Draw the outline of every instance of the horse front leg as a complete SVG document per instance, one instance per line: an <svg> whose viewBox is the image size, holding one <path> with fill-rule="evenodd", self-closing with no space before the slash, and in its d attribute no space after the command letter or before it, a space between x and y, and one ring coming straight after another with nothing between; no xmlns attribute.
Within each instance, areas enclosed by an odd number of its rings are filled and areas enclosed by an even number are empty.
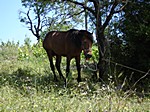
<svg viewBox="0 0 150 112"><path fill-rule="evenodd" d="M78 72L78 76L77 81L80 82L81 82L81 75L80 71L81 73L80 60L80 56L76 56L78 57L75 57L77 70Z"/></svg>

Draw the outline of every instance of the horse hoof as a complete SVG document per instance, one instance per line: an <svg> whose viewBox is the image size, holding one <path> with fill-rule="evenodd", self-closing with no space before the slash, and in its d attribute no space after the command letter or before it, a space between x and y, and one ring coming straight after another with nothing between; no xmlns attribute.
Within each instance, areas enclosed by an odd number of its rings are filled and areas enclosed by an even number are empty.
<svg viewBox="0 0 150 112"><path fill-rule="evenodd" d="M81 82L81 79L79 78L77 78L78 83Z"/></svg>
<svg viewBox="0 0 150 112"><path fill-rule="evenodd" d="M54 78L54 82L58 82L58 79L56 78Z"/></svg>

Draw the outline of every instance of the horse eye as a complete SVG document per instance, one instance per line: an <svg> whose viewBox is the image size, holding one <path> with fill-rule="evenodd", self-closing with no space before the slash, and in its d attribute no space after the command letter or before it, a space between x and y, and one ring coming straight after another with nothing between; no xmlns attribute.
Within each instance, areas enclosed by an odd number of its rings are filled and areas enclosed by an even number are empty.
<svg viewBox="0 0 150 112"><path fill-rule="evenodd" d="M84 42L83 45L86 46L87 42Z"/></svg>

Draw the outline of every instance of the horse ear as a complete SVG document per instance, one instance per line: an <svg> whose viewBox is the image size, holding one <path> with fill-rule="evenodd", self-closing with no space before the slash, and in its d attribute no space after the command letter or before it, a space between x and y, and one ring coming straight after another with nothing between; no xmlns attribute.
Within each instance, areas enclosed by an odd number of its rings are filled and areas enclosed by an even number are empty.
<svg viewBox="0 0 150 112"><path fill-rule="evenodd" d="M85 32L84 30L79 30L78 32L78 36L82 38L84 36Z"/></svg>

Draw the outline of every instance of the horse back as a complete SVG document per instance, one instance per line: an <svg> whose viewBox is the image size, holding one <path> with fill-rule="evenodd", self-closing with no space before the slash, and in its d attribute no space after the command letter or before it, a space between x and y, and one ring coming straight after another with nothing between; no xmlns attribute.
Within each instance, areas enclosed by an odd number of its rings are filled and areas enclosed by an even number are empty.
<svg viewBox="0 0 150 112"><path fill-rule="evenodd" d="M82 50L78 49L77 48L73 42L72 41L70 36L72 35L68 32L64 31L52 31L48 33L45 38L43 42L43 46L45 50L50 50L54 52L54 53L58 55L62 55L65 56L70 55L74 56L79 54L81 51Z"/></svg>

